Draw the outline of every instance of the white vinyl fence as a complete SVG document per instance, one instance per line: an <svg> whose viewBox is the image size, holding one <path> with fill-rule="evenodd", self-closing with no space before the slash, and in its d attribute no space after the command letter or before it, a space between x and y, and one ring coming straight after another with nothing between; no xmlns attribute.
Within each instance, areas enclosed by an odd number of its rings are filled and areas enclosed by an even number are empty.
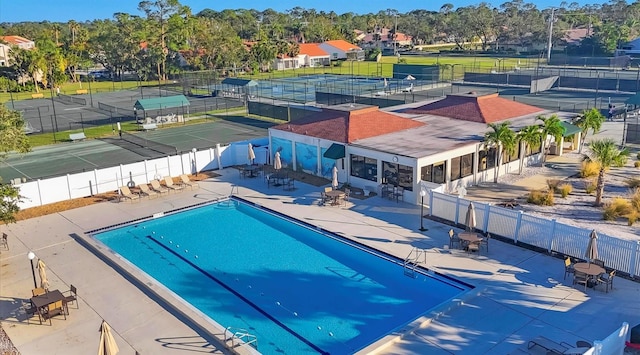
<svg viewBox="0 0 640 355"><path fill-rule="evenodd" d="M583 259L592 229L586 229L564 224L556 221L530 215L519 211L479 202L473 202L476 213L476 225L478 230L512 240L516 243L525 243L545 250ZM632 277L640 274L640 241L627 240L608 235L603 231L598 230L598 259L603 260L606 266L628 274ZM464 224L467 209L471 201L465 199L458 196L432 191L430 195L430 215L459 224Z"/></svg>
<svg viewBox="0 0 640 355"><path fill-rule="evenodd" d="M148 183L154 179L161 179L168 175L174 177L183 174L195 174L196 172L220 169L226 166L248 163L248 144L253 142L256 155L255 163L263 164L268 162L267 141L262 139L252 141L238 142L224 146L218 145L214 148L196 151L128 164L121 165L73 174L45 179L40 179L18 185L22 199L18 206L23 209L76 198L86 197L101 193L118 190L120 186L133 186L143 183Z"/></svg>

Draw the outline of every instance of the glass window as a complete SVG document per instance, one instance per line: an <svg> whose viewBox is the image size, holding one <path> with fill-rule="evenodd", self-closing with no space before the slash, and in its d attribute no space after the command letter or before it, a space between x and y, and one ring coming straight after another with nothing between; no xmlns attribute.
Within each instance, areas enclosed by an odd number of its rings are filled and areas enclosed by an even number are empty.
<svg viewBox="0 0 640 355"><path fill-rule="evenodd" d="M350 154L351 164L351 176L357 177L377 182L377 161L378 160L362 156Z"/></svg>
<svg viewBox="0 0 640 355"><path fill-rule="evenodd" d="M491 168L495 167L496 160L496 149L495 148L491 148L487 150L481 150L479 153L479 164L478 171L484 171Z"/></svg>
<svg viewBox="0 0 640 355"><path fill-rule="evenodd" d="M383 161L382 164L383 171L382 178L382 184L389 184L402 187L406 190L411 191L413 190L413 169L412 167L390 162Z"/></svg>
<svg viewBox="0 0 640 355"><path fill-rule="evenodd" d="M474 152L466 155L454 158L452 158L451 163L451 181L459 179L473 174L473 164Z"/></svg>
<svg viewBox="0 0 640 355"><path fill-rule="evenodd" d="M525 152L525 156L529 156L537 154L541 152L541 142L540 142L537 147L536 146L533 150L531 146L527 145L527 151Z"/></svg>
<svg viewBox="0 0 640 355"><path fill-rule="evenodd" d="M445 181L446 162L444 161L431 165L425 166L421 168L421 180L429 182L438 183L444 183Z"/></svg>
<svg viewBox="0 0 640 355"><path fill-rule="evenodd" d="M504 163L508 163L516 160L519 158L520 148L520 144L517 144L513 154L505 154L505 157L503 157L503 161Z"/></svg>

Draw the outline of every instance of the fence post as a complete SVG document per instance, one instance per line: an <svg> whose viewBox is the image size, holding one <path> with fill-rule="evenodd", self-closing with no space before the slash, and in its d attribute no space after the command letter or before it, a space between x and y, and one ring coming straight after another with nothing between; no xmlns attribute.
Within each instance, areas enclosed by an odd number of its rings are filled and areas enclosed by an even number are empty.
<svg viewBox="0 0 640 355"><path fill-rule="evenodd" d="M548 253L551 253L552 249L552 246L555 235L556 223L556 219L552 219L551 222L551 231L548 243Z"/></svg>
<svg viewBox="0 0 640 355"><path fill-rule="evenodd" d="M524 211L520 210L517 218L514 236L514 243L517 244L519 235L519 231L521 227L521 223L523 214L523 212Z"/></svg>
<svg viewBox="0 0 640 355"><path fill-rule="evenodd" d="M222 171L223 167L221 159L221 154L220 149L221 151L221 147L219 143L217 143L215 147L215 158L217 161L218 165L218 169Z"/></svg>
<svg viewBox="0 0 640 355"><path fill-rule="evenodd" d="M429 210L428 212L430 217L433 216L432 210L433 212L433 206L434 196L435 192L432 190L428 190L430 191L429 202Z"/></svg>
<svg viewBox="0 0 640 355"><path fill-rule="evenodd" d="M459 195L458 197L457 195L456 200L456 204L455 213L454 222L457 226L459 218L460 200L461 200Z"/></svg>
<svg viewBox="0 0 640 355"><path fill-rule="evenodd" d="M66 174L66 179L68 191L68 195L70 200L72 199L71 189L70 182L70 174Z"/></svg>
<svg viewBox="0 0 640 355"><path fill-rule="evenodd" d="M635 268L637 261L638 251L640 248L640 241L636 241L635 247L632 251L630 259L629 270L629 274L633 279L635 276Z"/></svg>
<svg viewBox="0 0 640 355"><path fill-rule="evenodd" d="M484 220L482 231L487 234L489 221L490 213L490 208L491 206L488 202L486 205Z"/></svg>

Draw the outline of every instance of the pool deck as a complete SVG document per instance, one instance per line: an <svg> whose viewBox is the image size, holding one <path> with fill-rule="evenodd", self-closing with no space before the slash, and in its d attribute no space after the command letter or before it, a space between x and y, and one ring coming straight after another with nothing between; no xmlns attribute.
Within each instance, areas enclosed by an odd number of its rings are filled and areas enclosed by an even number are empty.
<svg viewBox="0 0 640 355"><path fill-rule="evenodd" d="M0 318L2 327L22 354L55 354L82 355L96 351L98 346L100 321L104 319L111 325L122 354L173 354L188 352L226 354L213 335L220 335L220 330L207 326L200 314L181 305L166 307L159 299L171 294L151 282L134 284L91 251L84 232L230 195L233 184L237 184L237 196L297 218L397 256L404 259L414 247L428 250L426 267L475 286L473 290L423 324L400 337L400 332L387 337L391 342L374 352L380 354L476 354L543 353L535 348L527 351L527 341L541 335L556 341L573 344L578 340L594 341L604 338L626 321L633 327L640 322L639 283L616 277L613 290L606 294L601 288L586 290L571 287L571 276L563 281L564 265L561 259L491 239L489 251L474 256L458 250L446 250L450 226L424 219L425 232L420 232L420 207L373 197L363 200L353 199L345 206L318 206L321 188L297 182L295 191L284 191L279 187L268 188L263 178L240 179L236 169L224 169L221 176L200 182L200 188L166 195L156 199L120 203L108 202L24 221L0 228L9 235L10 251L0 250ZM28 301L34 283L27 254L31 249L47 263L51 289L68 290L71 283L78 288L79 307L70 306L70 314L66 320L54 318L51 324L27 323L20 307L22 301Z"/></svg>

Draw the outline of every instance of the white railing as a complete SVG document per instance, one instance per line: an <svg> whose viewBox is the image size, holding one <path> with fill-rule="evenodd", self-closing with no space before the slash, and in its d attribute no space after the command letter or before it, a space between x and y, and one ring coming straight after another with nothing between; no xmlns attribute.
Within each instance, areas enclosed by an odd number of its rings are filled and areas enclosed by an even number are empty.
<svg viewBox="0 0 640 355"><path fill-rule="evenodd" d="M178 176L182 174L193 174L197 172L219 169L227 166L248 163L247 148L249 141L244 142L238 142L225 146L218 145L212 148L154 159L78 173L27 182L18 185L22 199L19 205L20 209L24 209L67 200L91 196L97 194L118 190L120 186L133 186L143 183L148 183L154 179L160 179L166 176ZM265 147L256 148L256 158L255 163L266 163L268 158Z"/></svg>
<svg viewBox="0 0 640 355"><path fill-rule="evenodd" d="M554 252L582 259L590 236L591 230L564 224L556 221L538 217L519 211L474 201L477 228L483 232L513 240L515 244L523 243L543 249L550 253ZM640 274L640 241L628 240L611 236L602 231L598 231L598 259L603 260L606 266L628 274L632 277ZM460 197L432 191L430 195L430 215L458 224L464 223L465 215L470 201Z"/></svg>

